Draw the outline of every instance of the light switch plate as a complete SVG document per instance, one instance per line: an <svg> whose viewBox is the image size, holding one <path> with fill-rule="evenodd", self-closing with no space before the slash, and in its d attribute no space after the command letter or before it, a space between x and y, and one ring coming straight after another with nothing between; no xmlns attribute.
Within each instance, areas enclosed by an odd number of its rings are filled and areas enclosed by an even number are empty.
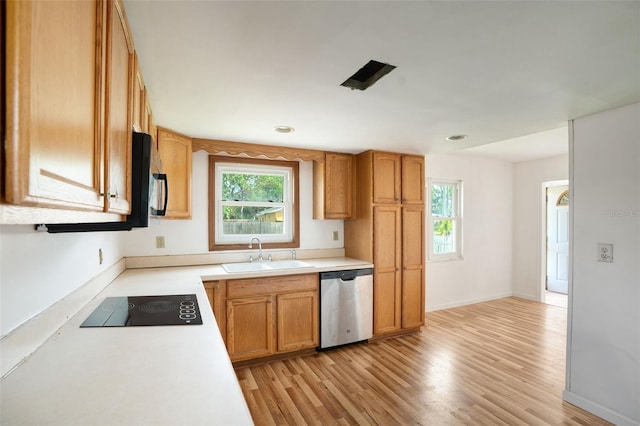
<svg viewBox="0 0 640 426"><path fill-rule="evenodd" d="M613 244L602 243L598 243L597 245L598 249L598 262L603 262L612 263L613 261Z"/></svg>

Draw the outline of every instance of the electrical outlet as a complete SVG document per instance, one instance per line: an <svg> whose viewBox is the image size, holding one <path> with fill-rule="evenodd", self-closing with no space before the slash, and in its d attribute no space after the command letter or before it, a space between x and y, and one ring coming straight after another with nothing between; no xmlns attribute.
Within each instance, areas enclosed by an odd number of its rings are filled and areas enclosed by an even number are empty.
<svg viewBox="0 0 640 426"><path fill-rule="evenodd" d="M598 262L602 262L613 263L613 244L599 243L597 244L598 250Z"/></svg>
<svg viewBox="0 0 640 426"><path fill-rule="evenodd" d="M165 237L163 236L156 236L156 248L165 248Z"/></svg>
<svg viewBox="0 0 640 426"><path fill-rule="evenodd" d="M333 231L333 239L334 241L338 241L339 239L339 231Z"/></svg>
<svg viewBox="0 0 640 426"><path fill-rule="evenodd" d="M99 265L103 265L102 264L104 260L103 256L103 252L101 248L100 247L98 251Z"/></svg>

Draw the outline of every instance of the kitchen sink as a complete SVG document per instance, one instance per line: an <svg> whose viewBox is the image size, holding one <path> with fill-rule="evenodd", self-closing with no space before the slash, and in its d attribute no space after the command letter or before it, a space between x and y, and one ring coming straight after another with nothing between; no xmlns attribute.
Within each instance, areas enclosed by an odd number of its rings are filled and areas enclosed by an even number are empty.
<svg viewBox="0 0 640 426"><path fill-rule="evenodd" d="M234 263L222 264L222 266L227 272L231 273L259 271L263 270L267 270L271 269L265 263L261 262L257 262L253 263Z"/></svg>
<svg viewBox="0 0 640 426"><path fill-rule="evenodd" d="M244 262L245 263L230 263L222 264L223 269L230 273L251 272L273 270L303 268L312 268L314 265L298 260L282 260L280 261Z"/></svg>
<svg viewBox="0 0 640 426"><path fill-rule="evenodd" d="M266 264L272 269L283 269L300 268L304 268L312 267L314 266L303 261L297 260L282 260L269 262Z"/></svg>

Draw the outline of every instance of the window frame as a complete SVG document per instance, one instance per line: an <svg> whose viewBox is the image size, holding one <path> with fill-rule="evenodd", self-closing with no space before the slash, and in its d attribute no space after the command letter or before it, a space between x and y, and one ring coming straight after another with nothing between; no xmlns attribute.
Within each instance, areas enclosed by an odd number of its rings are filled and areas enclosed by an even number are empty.
<svg viewBox="0 0 640 426"><path fill-rule="evenodd" d="M236 250L248 250L249 242L252 236L258 236L261 240L263 249L290 248L299 248L299 163L294 161L270 160L209 155L209 208L208 212L209 232L209 251ZM285 204L289 203L289 209L285 208L285 212L290 211L291 232L290 241L271 241L267 238L263 240L261 234L246 235L246 241L238 242L216 242L216 227L220 224L218 217L221 201L218 196L216 164L226 163L238 166L254 165L258 168L283 167L290 169L291 179L290 202L284 200Z"/></svg>
<svg viewBox="0 0 640 426"><path fill-rule="evenodd" d="M427 219L428 223L428 261L434 261L460 260L464 259L463 254L463 181L452 179L429 178L427 186L428 201L428 215ZM436 220L451 220L453 223L453 227L455 238L455 251L443 253L434 253L434 235L433 228ZM452 216L434 216L432 209L432 194L434 185L453 185L453 201Z"/></svg>

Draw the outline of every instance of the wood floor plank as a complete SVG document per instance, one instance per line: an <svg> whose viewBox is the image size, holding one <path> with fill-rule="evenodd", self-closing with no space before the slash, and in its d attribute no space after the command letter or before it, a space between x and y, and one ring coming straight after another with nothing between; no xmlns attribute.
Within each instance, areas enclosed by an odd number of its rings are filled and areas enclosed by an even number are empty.
<svg viewBox="0 0 640 426"><path fill-rule="evenodd" d="M606 421L563 401L566 335L566 309L516 298L506 298L497 300L434 312L426 313L426 325L418 333L362 344L350 345L306 356L235 369L256 425L394 425L609 425Z"/></svg>

